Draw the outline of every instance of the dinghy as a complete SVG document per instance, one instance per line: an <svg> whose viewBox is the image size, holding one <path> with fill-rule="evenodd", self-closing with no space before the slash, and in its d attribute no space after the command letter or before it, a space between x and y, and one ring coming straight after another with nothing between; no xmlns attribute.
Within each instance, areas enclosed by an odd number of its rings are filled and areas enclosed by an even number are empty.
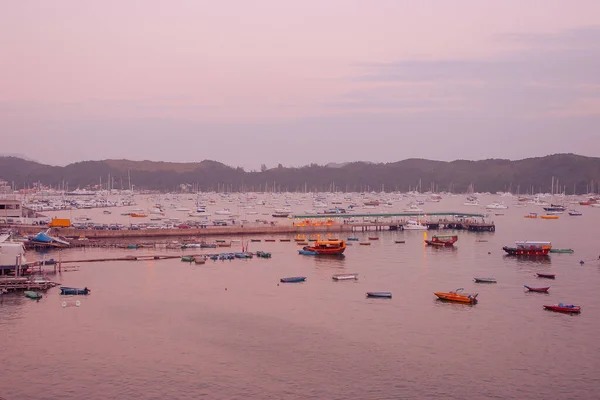
<svg viewBox="0 0 600 400"><path fill-rule="evenodd" d="M532 287L525 285L524 286L528 291L542 293L547 293L550 287Z"/></svg>
<svg viewBox="0 0 600 400"><path fill-rule="evenodd" d="M496 279L494 278L477 278L478 277L474 278L474 280L476 283L497 283Z"/></svg>
<svg viewBox="0 0 600 400"><path fill-rule="evenodd" d="M356 280L358 275L357 273L352 273L350 274L336 274L332 276L332 279L336 281L345 280Z"/></svg>
<svg viewBox="0 0 600 400"><path fill-rule="evenodd" d="M367 297L376 298L392 298L392 293L390 292L368 292L366 293Z"/></svg>
<svg viewBox="0 0 600 400"><path fill-rule="evenodd" d="M291 283L304 282L306 279L306 277L302 277L298 276L299 277L288 277L282 278L281 277L280 282L285 283Z"/></svg>
<svg viewBox="0 0 600 400"><path fill-rule="evenodd" d="M38 300L42 298L43 296L41 293L33 291L25 291L24 294L27 298Z"/></svg>
<svg viewBox="0 0 600 400"><path fill-rule="evenodd" d="M555 279L555 274L536 273L537 276L541 278L554 279Z"/></svg>

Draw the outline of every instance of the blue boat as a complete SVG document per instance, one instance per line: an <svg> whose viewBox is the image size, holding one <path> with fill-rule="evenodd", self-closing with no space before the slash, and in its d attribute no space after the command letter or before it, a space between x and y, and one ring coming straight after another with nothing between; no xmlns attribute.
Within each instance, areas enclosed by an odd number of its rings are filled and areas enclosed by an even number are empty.
<svg viewBox="0 0 600 400"><path fill-rule="evenodd" d="M287 283L291 283L304 282L306 279L306 277L286 277L280 279L280 282Z"/></svg>
<svg viewBox="0 0 600 400"><path fill-rule="evenodd" d="M61 293L59 294L64 295L87 295L87 294L92 291L86 287L82 289L80 288L76 288L60 286Z"/></svg>
<svg viewBox="0 0 600 400"><path fill-rule="evenodd" d="M390 292L367 292L367 297L380 298L392 298L392 293Z"/></svg>
<svg viewBox="0 0 600 400"><path fill-rule="evenodd" d="M355 237L350 237L346 239L349 241L359 241L359 238Z"/></svg>
<svg viewBox="0 0 600 400"><path fill-rule="evenodd" d="M317 255L319 254L315 251L313 251L302 249L297 252L301 255Z"/></svg>

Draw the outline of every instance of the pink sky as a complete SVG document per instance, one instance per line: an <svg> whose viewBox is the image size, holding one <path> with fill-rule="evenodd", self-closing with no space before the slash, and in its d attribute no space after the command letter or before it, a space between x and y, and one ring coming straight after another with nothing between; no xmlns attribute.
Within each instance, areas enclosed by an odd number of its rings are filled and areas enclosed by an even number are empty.
<svg viewBox="0 0 600 400"><path fill-rule="evenodd" d="M600 144L590 145L600 113L600 81L588 70L600 64L599 1L355 1L119 1L24 1L4 2L0 16L0 128L3 141L1 153L17 153L45 162L60 164L87 159L119 158L198 161L207 158L255 169L260 163L294 165L356 160L391 161L411 157L442 159L499 157L518 158L562 151L598 155ZM339 152L315 148L314 142L325 134L343 142ZM517 150L496 137L505 134L532 136ZM561 146L543 139L569 134L570 142ZM455 142L476 140L467 151ZM438 144L424 143L422 135L440 139ZM446 143L442 128L452 134L453 143ZM580 50L575 60L570 52ZM558 120L548 125L548 117Z"/></svg>

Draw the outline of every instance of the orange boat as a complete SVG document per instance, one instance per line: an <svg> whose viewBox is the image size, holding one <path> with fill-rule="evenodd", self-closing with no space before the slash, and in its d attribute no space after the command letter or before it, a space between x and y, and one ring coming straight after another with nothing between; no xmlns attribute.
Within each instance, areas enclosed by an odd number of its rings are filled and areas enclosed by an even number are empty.
<svg viewBox="0 0 600 400"><path fill-rule="evenodd" d="M529 218L534 219L538 217L537 214L538 213L531 213L527 215L525 215L525 218Z"/></svg>
<svg viewBox="0 0 600 400"><path fill-rule="evenodd" d="M472 294L462 293L463 288L459 288L454 291L446 292L436 292L434 293L439 299L444 300L463 303L473 304L477 302L478 293Z"/></svg>
<svg viewBox="0 0 600 400"><path fill-rule="evenodd" d="M131 213L130 216L133 217L138 217L142 218L147 217L147 215L142 213Z"/></svg>
<svg viewBox="0 0 600 400"><path fill-rule="evenodd" d="M330 240L326 241L317 241L311 246L307 246L302 249L315 252L319 255L337 255L341 254L345 251L346 247L345 241L341 240Z"/></svg>
<svg viewBox="0 0 600 400"><path fill-rule="evenodd" d="M546 219L557 219L560 218L556 215L543 215L539 218Z"/></svg>

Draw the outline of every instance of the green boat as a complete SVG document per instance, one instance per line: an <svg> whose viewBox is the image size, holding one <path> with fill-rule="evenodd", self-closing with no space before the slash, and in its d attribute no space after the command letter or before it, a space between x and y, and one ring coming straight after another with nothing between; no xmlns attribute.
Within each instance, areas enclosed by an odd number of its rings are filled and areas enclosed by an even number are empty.
<svg viewBox="0 0 600 400"><path fill-rule="evenodd" d="M182 262L190 262L190 263L194 261L194 257L190 256L183 256L181 259Z"/></svg>
<svg viewBox="0 0 600 400"><path fill-rule="evenodd" d="M548 251L551 253L574 253L574 250L572 249L555 249L553 248Z"/></svg>
<svg viewBox="0 0 600 400"><path fill-rule="evenodd" d="M25 291L24 293L26 297L31 298L29 299L34 299L38 300L42 298L42 294L34 291Z"/></svg>

